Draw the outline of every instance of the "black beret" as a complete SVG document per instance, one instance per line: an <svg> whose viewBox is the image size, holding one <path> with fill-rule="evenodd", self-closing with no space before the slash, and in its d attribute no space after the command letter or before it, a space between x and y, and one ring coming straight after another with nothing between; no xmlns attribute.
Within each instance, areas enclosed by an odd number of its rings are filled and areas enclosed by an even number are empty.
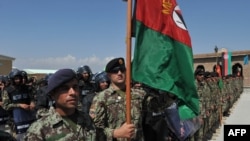
<svg viewBox="0 0 250 141"><path fill-rule="evenodd" d="M197 69L195 72L195 76L200 75L204 75L204 71L200 69Z"/></svg>
<svg viewBox="0 0 250 141"><path fill-rule="evenodd" d="M210 78L211 77L211 73L207 71L205 72L204 73L205 78Z"/></svg>
<svg viewBox="0 0 250 141"><path fill-rule="evenodd" d="M124 67L125 69L125 65L124 58L120 57L121 58L115 58L108 62L108 64L106 66L105 71L107 72L111 72L111 70L117 67Z"/></svg>
<svg viewBox="0 0 250 141"><path fill-rule="evenodd" d="M58 87L64 83L65 83L73 79L74 78L76 78L76 74L74 70L70 69L60 69L57 71L53 74L52 74L48 80L48 86L46 92L48 94L53 90Z"/></svg>

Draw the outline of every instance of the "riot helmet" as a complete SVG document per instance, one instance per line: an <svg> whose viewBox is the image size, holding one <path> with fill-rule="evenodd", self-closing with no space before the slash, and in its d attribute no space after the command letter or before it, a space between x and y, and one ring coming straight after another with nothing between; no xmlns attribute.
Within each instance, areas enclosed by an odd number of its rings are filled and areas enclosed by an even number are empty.
<svg viewBox="0 0 250 141"><path fill-rule="evenodd" d="M46 86L48 83L49 78L53 75L53 73L49 73L47 74L39 80L37 84L40 86Z"/></svg>
<svg viewBox="0 0 250 141"><path fill-rule="evenodd" d="M22 79L23 75L21 71L17 69L11 69L13 70L9 73L9 77L10 79L12 84L15 85L16 84L15 79L19 79L20 82L18 83L22 83Z"/></svg>
<svg viewBox="0 0 250 141"><path fill-rule="evenodd" d="M98 92L102 90L102 88L100 88L100 83L105 82L108 84L109 87L110 81L109 77L108 77L106 72L104 71L100 71L102 72L99 72L93 75L91 82L93 84L94 88L95 91Z"/></svg>
<svg viewBox="0 0 250 141"><path fill-rule="evenodd" d="M82 80L87 81L91 80L92 75L93 75L91 70L89 66L87 65L83 65L85 66L80 66L77 70L77 75L79 79L84 79Z"/></svg>
<svg viewBox="0 0 250 141"><path fill-rule="evenodd" d="M4 84L6 83L6 81L3 75L0 75L0 82Z"/></svg>
<svg viewBox="0 0 250 141"><path fill-rule="evenodd" d="M28 82L28 75L26 71L22 70L21 69L22 81L23 85L24 84Z"/></svg>
<svg viewBox="0 0 250 141"><path fill-rule="evenodd" d="M87 65L83 65L85 66L80 66L77 71L77 73L82 73L87 72L87 73L92 75L92 72L89 66Z"/></svg>

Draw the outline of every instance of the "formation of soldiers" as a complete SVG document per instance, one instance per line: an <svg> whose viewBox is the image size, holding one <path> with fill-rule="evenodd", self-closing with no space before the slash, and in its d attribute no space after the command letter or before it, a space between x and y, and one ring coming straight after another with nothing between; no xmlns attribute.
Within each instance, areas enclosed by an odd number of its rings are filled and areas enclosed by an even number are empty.
<svg viewBox="0 0 250 141"><path fill-rule="evenodd" d="M50 98L46 93L46 89L48 84L48 80L52 74L51 73L47 74L42 78L37 80L36 77L31 77L29 78L27 73L22 70L14 69L7 75L0 75L0 136L0 140L11 140L10 137L14 140L22 140L27 130L31 124L35 121L48 113L49 107L53 105L53 101ZM85 65L78 68L76 72L79 81L80 95L81 99L79 101L79 105L78 107L80 111L82 108L82 101L85 96L95 91L94 86L96 85L94 80L92 80L92 76L94 76L89 66Z"/></svg>
<svg viewBox="0 0 250 141"><path fill-rule="evenodd" d="M197 90L199 97L200 103L200 115L203 121L203 123L200 129L196 132L192 138L194 140L210 140L218 127L222 124L222 119L224 116L228 116L230 115L230 111L233 105L239 98L243 91L243 77L240 75L235 74L219 77L218 73L205 71L205 69L203 68L198 68L195 72L196 84Z"/></svg>
<svg viewBox="0 0 250 141"><path fill-rule="evenodd" d="M24 136L26 131L33 122L46 114L49 108L53 103L46 94L45 91L49 77L53 74L49 74L37 81L34 77L28 78L27 72L17 69L12 71L7 75L0 75L0 90L1 94L0 101L0 139L19 140ZM206 71L204 69L196 69L195 74L197 91L199 96L200 104L200 118L203 124L194 135L188 138L187 140L202 141L211 139L212 135L221 124L222 118L224 116L228 116L231 108L240 96L243 91L243 77L239 75L230 75L219 77L217 73ZM85 96L96 91L94 88L96 83L92 78L93 74L89 66L85 65L78 68L76 71L79 81L80 93L79 110L82 110L83 105L82 101Z"/></svg>

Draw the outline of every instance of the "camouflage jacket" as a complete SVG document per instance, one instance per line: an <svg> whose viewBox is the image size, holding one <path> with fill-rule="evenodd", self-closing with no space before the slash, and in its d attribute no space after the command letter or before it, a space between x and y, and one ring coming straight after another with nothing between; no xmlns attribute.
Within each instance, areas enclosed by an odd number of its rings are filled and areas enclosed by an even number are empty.
<svg viewBox="0 0 250 141"><path fill-rule="evenodd" d="M113 90L112 86L111 86L103 91L102 91L93 98L92 104L90 108L90 114L92 117L94 121L95 127L103 129L104 133L106 136L108 141L113 141L113 137L112 136L114 129L119 128L122 124L126 122L126 96L125 92L120 90L118 91ZM131 139L132 141L137 140L135 141L139 141L143 140L142 125L142 102L146 92L144 90L140 89L131 89L131 123L133 123L136 127L136 133L135 138ZM120 138L115 140L119 141L127 141L127 139L123 138L124 139Z"/></svg>
<svg viewBox="0 0 250 141"><path fill-rule="evenodd" d="M80 123L85 121L86 117L85 117L78 111L76 112L74 116L75 116L77 120L80 119L77 123L78 124L74 124L73 121L68 118L63 118L57 113L53 107L51 107L48 115L43 117L39 119L30 126L25 137L24 136L24 141L94 141L96 133L94 128L87 128L84 123Z"/></svg>

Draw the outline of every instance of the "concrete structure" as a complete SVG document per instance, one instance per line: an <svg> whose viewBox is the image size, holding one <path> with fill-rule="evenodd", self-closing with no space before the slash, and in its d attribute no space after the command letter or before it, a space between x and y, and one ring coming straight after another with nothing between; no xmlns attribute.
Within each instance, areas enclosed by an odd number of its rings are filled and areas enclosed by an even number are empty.
<svg viewBox="0 0 250 141"><path fill-rule="evenodd" d="M206 71L213 71L213 68L217 61L220 63L221 63L222 59L222 52L226 50L224 49L217 52L218 53L214 53L200 54L194 55L194 68L195 70L198 65L204 65ZM247 50L243 51L236 51L232 52L232 56L231 60L232 60L231 66L238 65L240 66L242 71L242 75L244 76L244 87L250 87L250 61L249 64L244 65L244 58L247 54L250 58L250 50ZM12 68L12 64L15 59L15 58L10 57L2 55L0 55L0 75L6 75L10 72ZM48 73L51 73L51 71L56 71L54 70L43 70L41 74L41 70L37 71L37 70L32 69L32 73L28 72L27 73L33 76L37 75L41 77ZM30 71L30 69L27 69L25 70Z"/></svg>
<svg viewBox="0 0 250 141"><path fill-rule="evenodd" d="M15 59L15 58L7 56L1 55L0 56L0 75L8 75L10 71L11 71L13 66L12 67L13 62Z"/></svg>
<svg viewBox="0 0 250 141"><path fill-rule="evenodd" d="M40 79L44 77L46 74L52 73L52 74L56 72L58 70L54 70L42 69L23 69L26 73L27 71L28 76L31 77L35 77L36 79Z"/></svg>
<svg viewBox="0 0 250 141"><path fill-rule="evenodd" d="M236 51L232 52L232 59L231 57L232 64L231 62L232 67L235 65L239 65L237 66L241 67L243 78L244 76L244 87L250 87L250 61L249 63L244 65L244 57L248 55L250 58L250 50L246 50L244 51ZM205 71L213 71L214 67L215 64L216 66L216 61L218 61L220 65L222 62L222 52L218 52L216 53L200 54L194 55L194 68L195 70L198 65L202 65L205 67Z"/></svg>

